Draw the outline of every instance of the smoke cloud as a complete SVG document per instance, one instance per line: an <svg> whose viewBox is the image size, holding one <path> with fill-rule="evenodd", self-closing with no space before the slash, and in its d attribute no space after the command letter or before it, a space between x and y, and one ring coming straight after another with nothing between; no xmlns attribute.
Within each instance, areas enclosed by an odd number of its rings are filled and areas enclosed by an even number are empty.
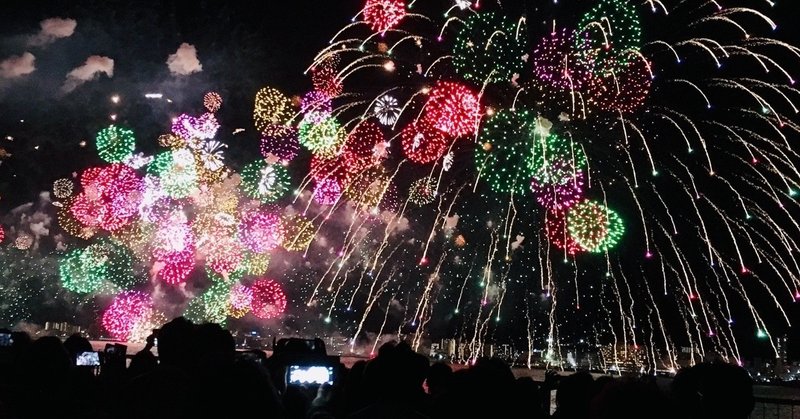
<svg viewBox="0 0 800 419"><path fill-rule="evenodd" d="M26 52L19 56L12 56L0 62L0 77L6 79L17 78L31 73L36 70L35 63L35 56L29 52Z"/></svg>
<svg viewBox="0 0 800 419"><path fill-rule="evenodd" d="M182 43L176 52L168 56L167 62L166 62L171 73L177 76L179 75L184 76L203 71L202 65L197 57L197 51L194 45L186 43Z"/></svg>
<svg viewBox="0 0 800 419"><path fill-rule="evenodd" d="M67 76L62 88L63 92L68 93L86 82L97 78L102 72L109 77L113 77L114 69L114 60L107 57L94 55L89 57L83 65L72 70Z"/></svg>
<svg viewBox="0 0 800 419"><path fill-rule="evenodd" d="M28 44L31 46L44 46L50 44L58 39L65 38L72 36L78 23L74 19L50 18L40 22L40 32L29 39Z"/></svg>

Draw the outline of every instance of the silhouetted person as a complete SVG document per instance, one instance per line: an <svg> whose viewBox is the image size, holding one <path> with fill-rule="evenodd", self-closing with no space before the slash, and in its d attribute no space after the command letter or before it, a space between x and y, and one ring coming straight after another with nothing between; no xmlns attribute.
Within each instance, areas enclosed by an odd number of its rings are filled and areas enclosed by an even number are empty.
<svg viewBox="0 0 800 419"><path fill-rule="evenodd" d="M77 359L78 355L84 352L92 352L93 350L92 346L88 339L77 333L71 335L65 340L63 344L70 356L73 360Z"/></svg>
<svg viewBox="0 0 800 419"><path fill-rule="evenodd" d="M672 384L672 395L675 402L678 416L693 419L718 418L743 419L748 417L754 408L753 383L747 372L742 368L731 364L715 362L699 364L687 369L682 369L676 376Z"/></svg>
<svg viewBox="0 0 800 419"><path fill-rule="evenodd" d="M477 411L491 413L492 417L504 418L527 417L531 413L525 410L523 401L515 400L515 379L509 367L502 360L481 358L467 369L458 371L453 374L450 387L447 392L435 401L434 412L434 417L474 417Z"/></svg>
<svg viewBox="0 0 800 419"><path fill-rule="evenodd" d="M141 375L154 371L158 365L158 360L152 352L152 349L155 345L155 335L151 335L147 338L145 347L134 355L131 359L130 365L128 366L127 375L130 380Z"/></svg>
<svg viewBox="0 0 800 419"><path fill-rule="evenodd" d="M422 386L427 374L428 364L427 358L414 352L408 344L402 343L395 345L388 343L381 346L378 356L369 362L365 368L363 388L366 396L373 401L370 405L354 413L350 417L355 419L368 418L422 418L427 417L423 412L429 410L428 400Z"/></svg>
<svg viewBox="0 0 800 419"><path fill-rule="evenodd" d="M439 362L432 364L429 369L426 381L428 392L434 398L441 396L449 387L453 372L449 365Z"/></svg>
<svg viewBox="0 0 800 419"><path fill-rule="evenodd" d="M666 399L661 393L652 377L643 377L639 379L619 379L609 382L592 401L590 415L591 419L639 419L643 417L655 419L664 419L674 417L671 413Z"/></svg>
<svg viewBox="0 0 800 419"><path fill-rule="evenodd" d="M194 329L194 325L183 317L179 317L163 325L159 332L159 364L157 368L150 372L138 376L131 381L127 390L123 389L127 407L121 414L131 418L190 418L193 413L189 410L196 401L192 394L192 382L190 374L193 362L192 348Z"/></svg>
<svg viewBox="0 0 800 419"><path fill-rule="evenodd" d="M552 417L555 419L584 419L588 417L590 402L594 396L594 385L593 378L590 373L583 371L562 378L557 388L556 397L557 408Z"/></svg>

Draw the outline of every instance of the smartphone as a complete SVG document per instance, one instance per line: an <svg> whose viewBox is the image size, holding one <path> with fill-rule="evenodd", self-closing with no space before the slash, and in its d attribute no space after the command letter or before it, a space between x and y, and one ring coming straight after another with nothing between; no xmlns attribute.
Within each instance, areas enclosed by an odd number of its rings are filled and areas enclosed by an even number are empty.
<svg viewBox="0 0 800 419"><path fill-rule="evenodd" d="M13 339L11 333L0 333L0 347L8 347L12 345L13 343Z"/></svg>
<svg viewBox="0 0 800 419"><path fill-rule="evenodd" d="M333 384L333 380L334 376L333 367L327 366L308 366L290 365L287 374L288 376L288 384L296 384L300 385L305 384L314 384L318 385L325 384Z"/></svg>
<svg viewBox="0 0 800 419"><path fill-rule="evenodd" d="M79 354L76 359L76 366L99 366L100 362L99 353L91 351L86 351Z"/></svg>

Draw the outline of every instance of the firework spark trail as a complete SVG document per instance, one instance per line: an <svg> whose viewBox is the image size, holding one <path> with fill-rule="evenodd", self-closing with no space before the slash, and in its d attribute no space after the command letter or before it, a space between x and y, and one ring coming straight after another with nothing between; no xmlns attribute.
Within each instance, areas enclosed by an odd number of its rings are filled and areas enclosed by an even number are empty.
<svg viewBox="0 0 800 419"><path fill-rule="evenodd" d="M531 362L533 350L533 338L535 331L532 326L532 323L530 313L530 298L526 296L525 300L526 304L526 310L525 310L527 325L526 323L527 341L527 360L526 365L529 370L531 367Z"/></svg>
<svg viewBox="0 0 800 419"><path fill-rule="evenodd" d="M327 314L326 319L330 319L332 313L337 301L338 296L341 290L342 286L340 285L336 290L331 301ZM342 284L346 282L348 274L354 271L356 267L352 267L347 270L344 274ZM333 290L329 286L329 291Z"/></svg>
<svg viewBox="0 0 800 419"><path fill-rule="evenodd" d="M505 255L505 260L510 262L511 257L513 233L512 232L513 226L517 216L517 211L516 207L514 203L514 194L513 189L510 195L509 204L503 228L503 237L506 238Z"/></svg>
<svg viewBox="0 0 800 419"><path fill-rule="evenodd" d="M619 367L618 344L618 336L615 327L609 322L609 330L612 335L613 339L613 359L616 371L618 371L621 375L621 371ZM609 320L611 319L611 311L607 308L605 303L606 299L604 298L600 298L599 301L602 308L605 312ZM606 285L603 281L600 288L601 292L601 297L604 297L607 289Z"/></svg>
<svg viewBox="0 0 800 419"><path fill-rule="evenodd" d="M391 303L396 297L396 292L387 302L386 310L385 311L384 318L378 333L374 342L372 348L370 352L370 356L373 356L382 335L388 319L388 315L391 307Z"/></svg>
<svg viewBox="0 0 800 419"><path fill-rule="evenodd" d="M371 311L371 307L378 298L394 275L394 271L391 272L389 276L378 289L378 291L375 291L375 286L386 264L384 263L375 275L372 283L366 297L367 309L365 309L358 327L353 339L355 339L359 335L368 316ZM399 249L401 245L399 245L389 254L389 260L391 259L395 252Z"/></svg>
<svg viewBox="0 0 800 419"><path fill-rule="evenodd" d="M486 259L487 261L483 268L483 271L481 281L481 285L484 289L478 309L473 335L470 341L469 347L471 356L476 357L476 347L479 343L479 336L481 316L488 297L488 293L490 286L491 269L494 257L498 249L497 245L499 241L499 237L496 231L491 231L491 241L488 250Z"/></svg>
<svg viewBox="0 0 800 419"><path fill-rule="evenodd" d="M673 354L673 346L667 336L666 331L659 306L656 302L649 285L648 281L644 281L647 294L652 304L651 306L655 313L659 324L659 329L664 343L664 347L667 353L667 357L670 363L670 368L677 370L676 360L677 362L677 354ZM655 353L655 339L650 339L653 343L654 351ZM662 263L662 273L663 271L663 261Z"/></svg>
<svg viewBox="0 0 800 419"><path fill-rule="evenodd" d="M417 322L422 323L426 308L430 302L432 286L439 280L439 271L447 255L447 252L443 252L439 260L433 273L430 274L428 280L421 296L413 317L412 318L412 325L416 324Z"/></svg>
<svg viewBox="0 0 800 419"><path fill-rule="evenodd" d="M459 313L460 308L464 290L471 276L471 273L474 267L477 260L476 255L477 257L477 251L472 258L472 262L470 268L465 277L462 285L460 289L459 296L456 304L455 313Z"/></svg>
<svg viewBox="0 0 800 419"><path fill-rule="evenodd" d="M375 293L373 297L368 299L367 307L364 311L364 313L355 333L351 339L351 351L352 351L358 337L363 329L363 325L372 309L374 304L380 297L387 287L393 275L391 273L388 278L384 281ZM395 298L396 294L388 301L384 321L378 334L376 340L376 344L380 337L385 326L391 301ZM373 288L377 281L377 277L373 283ZM374 353L374 345L371 353Z"/></svg>
<svg viewBox="0 0 800 419"><path fill-rule="evenodd" d="M626 276L624 275L624 271L618 259L617 261L617 266L619 269L619 274L625 289L628 299L630 303L628 307L630 313L625 313L625 315L628 319L628 323L631 335L632 340L634 347L638 346L636 337L637 321L635 317L634 307L635 301L631 292L631 289Z"/></svg>

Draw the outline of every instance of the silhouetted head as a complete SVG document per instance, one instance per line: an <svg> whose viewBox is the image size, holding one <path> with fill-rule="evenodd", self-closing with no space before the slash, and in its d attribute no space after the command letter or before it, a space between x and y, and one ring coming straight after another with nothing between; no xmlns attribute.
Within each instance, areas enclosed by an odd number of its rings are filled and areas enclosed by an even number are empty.
<svg viewBox="0 0 800 419"><path fill-rule="evenodd" d="M65 340L63 344L72 359L76 359L78 355L84 352L89 352L93 351L91 344L88 339L84 337L77 333L70 336Z"/></svg>
<svg viewBox="0 0 800 419"><path fill-rule="evenodd" d="M73 363L67 351L59 338L52 336L46 336L38 339L31 345L30 352L31 369L35 372L47 376L54 376L66 374L71 368Z"/></svg>
<svg viewBox="0 0 800 419"><path fill-rule="evenodd" d="M439 362L440 363L435 363L428 368L427 383L430 394L435 395L440 394L446 390L449 386L449 383L453 373L449 365Z"/></svg>
<svg viewBox="0 0 800 419"><path fill-rule="evenodd" d="M183 317L178 317L167 323L162 326L159 332L159 345L158 347L160 363L166 365L181 366L191 362L194 327L193 323Z"/></svg>
<svg viewBox="0 0 800 419"><path fill-rule="evenodd" d="M198 364L204 366L215 366L230 365L233 363L235 354L235 343L233 338L229 331L222 329L219 324L211 323L206 323L197 327L194 335L195 339L195 344L194 349L196 353Z"/></svg>
<svg viewBox="0 0 800 419"><path fill-rule="evenodd" d="M753 410L754 404L752 379L743 368L731 364L715 362L700 364L680 371L673 381L672 390L677 409L686 417L697 418L713 418L722 417L734 419L747 418Z"/></svg>
<svg viewBox="0 0 800 419"><path fill-rule="evenodd" d="M674 416L671 412L667 403L654 381L645 379L619 379L608 383L598 395L591 402L591 417L597 419L639 419L643 417L655 419L663 419L682 416Z"/></svg>
<svg viewBox="0 0 800 419"><path fill-rule="evenodd" d="M564 417L584 417L588 414L590 402L594 395L594 381L592 376L587 372L578 372L561 379L557 389L556 397L557 407L557 412Z"/></svg>

